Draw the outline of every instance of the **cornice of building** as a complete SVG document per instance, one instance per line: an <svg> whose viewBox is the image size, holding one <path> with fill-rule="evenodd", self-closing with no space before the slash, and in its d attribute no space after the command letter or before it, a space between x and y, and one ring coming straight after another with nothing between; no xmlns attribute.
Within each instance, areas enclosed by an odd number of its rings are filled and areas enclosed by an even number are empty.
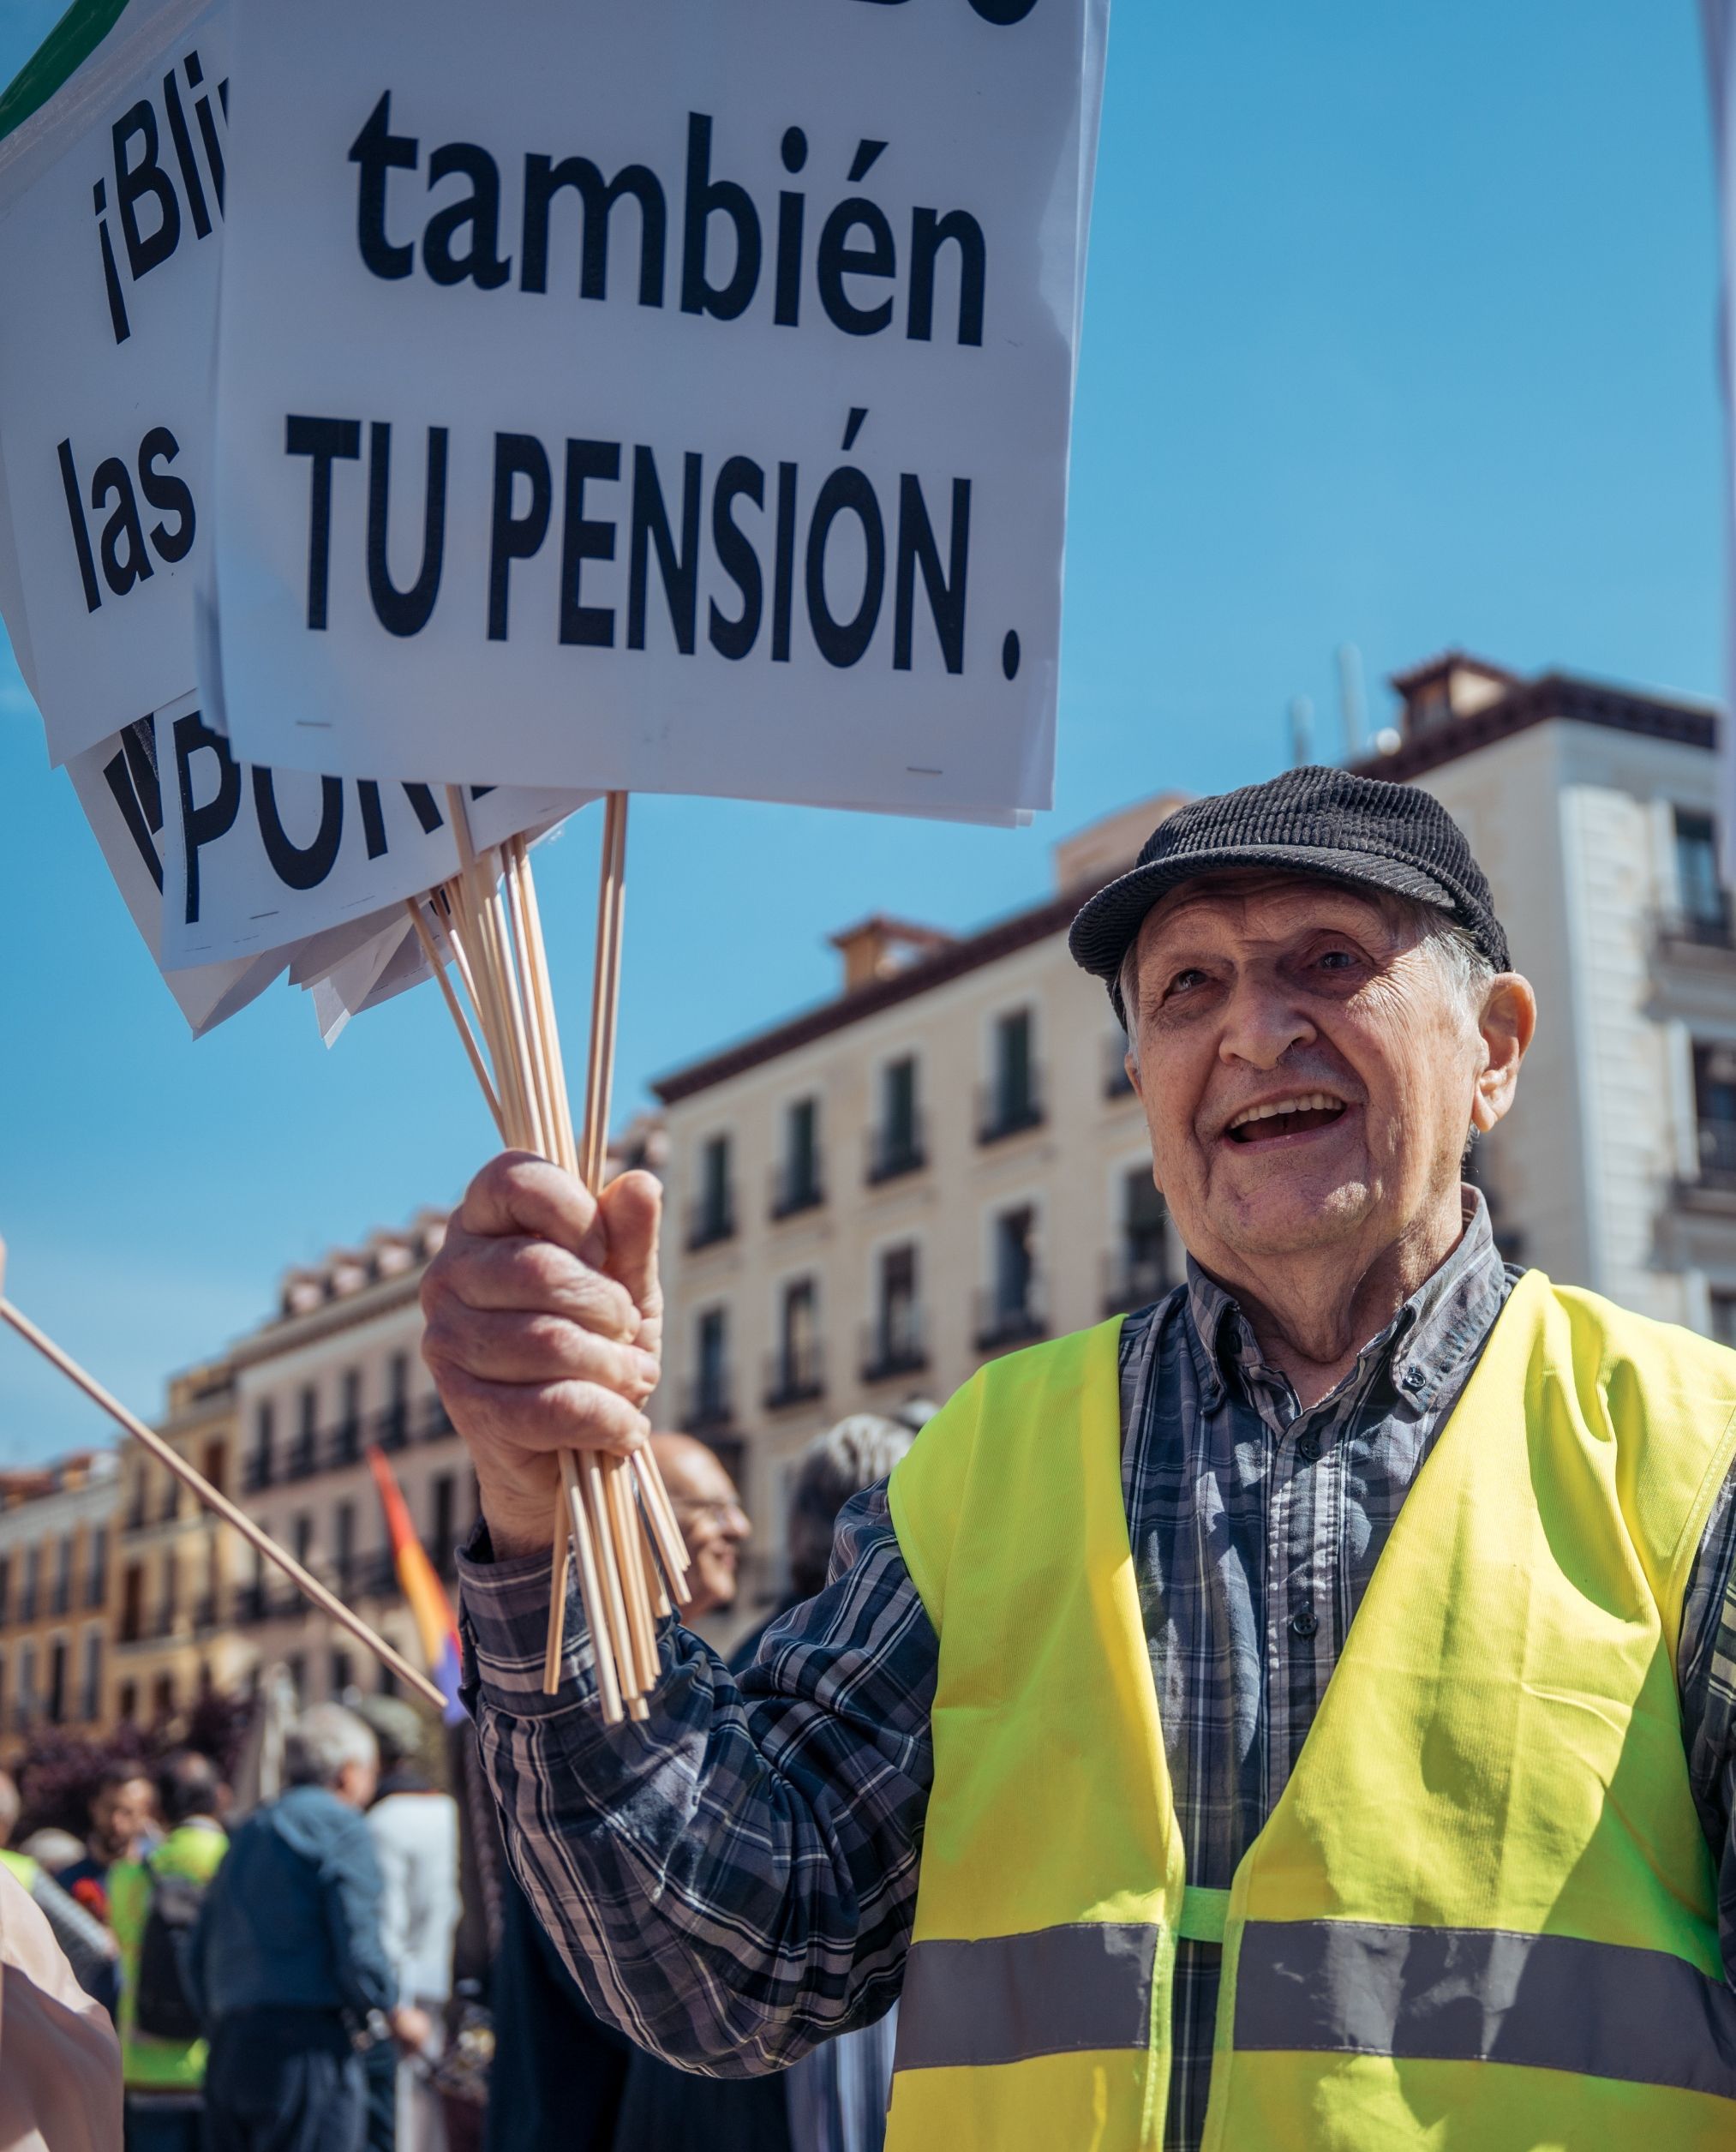
<svg viewBox="0 0 1736 2152"><path fill-rule="evenodd" d="M410 1270L360 1289L344 1298L327 1303L308 1312L276 1319L238 1342L231 1350L230 1363L237 1371L290 1354L378 1319L416 1301L426 1262L421 1260Z"/></svg>
<svg viewBox="0 0 1736 2152"><path fill-rule="evenodd" d="M1358 773L1398 782L1409 781L1553 719L1584 723L1710 751L1716 750L1721 715L1714 707L1684 698L1641 693L1559 671L1520 682L1482 707L1415 731L1392 752L1370 755L1352 765ZM1442 667L1440 662L1394 678L1400 686L1432 678Z"/></svg>

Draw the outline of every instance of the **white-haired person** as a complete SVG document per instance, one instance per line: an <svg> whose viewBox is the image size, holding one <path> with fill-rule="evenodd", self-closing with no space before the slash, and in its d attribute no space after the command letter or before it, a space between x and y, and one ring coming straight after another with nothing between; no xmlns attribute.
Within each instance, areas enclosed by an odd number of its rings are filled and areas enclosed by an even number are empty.
<svg viewBox="0 0 1736 2152"><path fill-rule="evenodd" d="M383 2020L406 2046L426 2027L401 2013L380 1931L381 1875L364 1813L379 1779L379 1747L369 1727L340 1705L320 1704L302 1713L285 1743L286 1790L241 1824L207 1896L189 1954L186 1982L211 2035L206 2091L208 2152L360 2152L365 2133L366 2084L356 2040Z"/></svg>
<svg viewBox="0 0 1736 2152"><path fill-rule="evenodd" d="M770 2072L901 2000L889 2152L1474 2152L1728 2151L1736 2111L1736 1352L1503 1262L1464 1155L1512 1105L1537 1013L1466 836L1423 788L1313 768L1179 809L1075 920L1070 947L1124 1020L1158 1185L1188 1257L1187 1280L1150 1308L991 1361L941 1409L878 1495L846 1510L829 1587L775 1627L740 1676L672 1622L644 1723L605 1727L577 1597L557 1695L541 1693L558 1451L637 1448L661 1346L655 1183L625 1173L597 1197L539 1160L499 1159L473 1184L422 1284L427 1355L477 1468L485 1526L460 1565L474 1714L515 1867L586 1994L642 2046L721 2077Z"/></svg>

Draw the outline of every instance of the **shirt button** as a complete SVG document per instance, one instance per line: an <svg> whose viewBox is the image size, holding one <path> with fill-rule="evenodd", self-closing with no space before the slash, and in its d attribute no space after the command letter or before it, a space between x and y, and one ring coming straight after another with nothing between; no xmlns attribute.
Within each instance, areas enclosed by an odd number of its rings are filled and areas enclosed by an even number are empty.
<svg viewBox="0 0 1736 2152"><path fill-rule="evenodd" d="M1298 1439L1297 1454L1303 1462L1311 1464L1318 1460L1321 1453L1321 1445L1318 1434L1310 1431Z"/></svg>
<svg viewBox="0 0 1736 2152"><path fill-rule="evenodd" d="M1309 1639L1316 1633L1318 1627L1317 1618L1312 1609L1305 1607L1294 1613L1290 1618L1290 1626L1294 1634L1302 1639Z"/></svg>

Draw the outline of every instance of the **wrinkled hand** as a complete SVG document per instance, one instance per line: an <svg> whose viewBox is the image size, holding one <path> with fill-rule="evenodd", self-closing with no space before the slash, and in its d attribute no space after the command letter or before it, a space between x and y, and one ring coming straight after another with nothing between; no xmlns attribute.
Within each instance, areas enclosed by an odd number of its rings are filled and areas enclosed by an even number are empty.
<svg viewBox="0 0 1736 2152"><path fill-rule="evenodd" d="M650 1174L625 1173L595 1199L573 1176L524 1152L497 1156L473 1180L421 1286L426 1327L422 1350L450 1417L469 1448L495 1551L503 1556L548 1550L553 1544L560 1450L572 1448L631 1454L650 1432L642 1406L659 1382L662 1304L655 1264L661 1190Z"/></svg>

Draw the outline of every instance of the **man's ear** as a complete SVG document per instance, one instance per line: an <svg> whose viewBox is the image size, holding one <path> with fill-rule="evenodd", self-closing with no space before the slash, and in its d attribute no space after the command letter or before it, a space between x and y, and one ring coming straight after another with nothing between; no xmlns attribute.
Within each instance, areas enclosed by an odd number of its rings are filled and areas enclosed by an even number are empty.
<svg viewBox="0 0 1736 2152"><path fill-rule="evenodd" d="M1535 1033L1537 1014L1535 995L1529 981L1517 972L1499 974L1488 989L1478 1026L1486 1057L1476 1078L1471 1121L1477 1131L1486 1133L1507 1114L1515 1094L1520 1066Z"/></svg>

